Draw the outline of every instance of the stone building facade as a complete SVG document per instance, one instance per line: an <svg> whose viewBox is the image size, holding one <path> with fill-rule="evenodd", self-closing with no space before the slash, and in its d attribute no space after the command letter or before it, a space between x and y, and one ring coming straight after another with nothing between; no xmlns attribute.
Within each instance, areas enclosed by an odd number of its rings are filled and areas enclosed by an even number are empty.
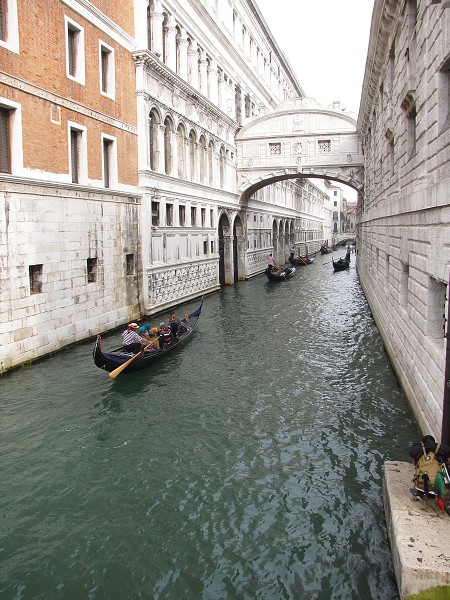
<svg viewBox="0 0 450 600"><path fill-rule="evenodd" d="M357 239L359 277L388 353L422 430L439 438L443 425L445 365L445 321L450 259L450 165L449 158L450 136L450 11L448 2L416 0L376 0L358 123L365 154L365 192L359 204Z"/></svg>
<svg viewBox="0 0 450 600"><path fill-rule="evenodd" d="M274 250L280 263L286 261L289 245L312 251L321 242L324 193L312 183L303 180L281 181L241 203L236 181L236 132L249 121L276 108L281 101L305 95L253 0L192 0L188 3L171 0L98 1L78 0L0 0L0 259L1 277L0 372L144 315L148 315L263 271L268 253Z"/></svg>

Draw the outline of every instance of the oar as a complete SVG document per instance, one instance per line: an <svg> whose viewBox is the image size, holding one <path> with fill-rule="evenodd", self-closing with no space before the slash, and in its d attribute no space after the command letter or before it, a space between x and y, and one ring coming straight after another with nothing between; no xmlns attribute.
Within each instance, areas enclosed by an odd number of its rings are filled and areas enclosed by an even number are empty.
<svg viewBox="0 0 450 600"><path fill-rule="evenodd" d="M153 344L153 342L150 342L145 348L124 363L114 370L109 373L109 377L113 379L114 379L134 360Z"/></svg>

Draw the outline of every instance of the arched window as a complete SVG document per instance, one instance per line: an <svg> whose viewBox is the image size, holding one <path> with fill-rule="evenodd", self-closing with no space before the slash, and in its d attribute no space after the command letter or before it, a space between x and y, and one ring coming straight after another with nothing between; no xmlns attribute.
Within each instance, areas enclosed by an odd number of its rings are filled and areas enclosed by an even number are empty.
<svg viewBox="0 0 450 600"><path fill-rule="evenodd" d="M190 173L190 177L191 181L197 181L196 172L196 163L197 165L196 156L196 136L194 130L191 130L189 134L189 151Z"/></svg>
<svg viewBox="0 0 450 600"><path fill-rule="evenodd" d="M185 130L182 124L180 124L177 129L177 142L178 176L179 178L184 179L186 178L186 170L185 147Z"/></svg>
<svg viewBox="0 0 450 600"><path fill-rule="evenodd" d="M164 124L165 128L164 135L164 157L165 173L169 176L172 172L172 146L173 128L173 124L170 118L166 117Z"/></svg>
<svg viewBox="0 0 450 600"><path fill-rule="evenodd" d="M149 116L149 165L151 170L156 171L158 170L158 129L160 122L159 116L156 110L152 109Z"/></svg>
<svg viewBox="0 0 450 600"><path fill-rule="evenodd" d="M206 184L206 164L205 166L206 158L206 141L204 136L202 135L199 140L199 157L200 179L200 183Z"/></svg>

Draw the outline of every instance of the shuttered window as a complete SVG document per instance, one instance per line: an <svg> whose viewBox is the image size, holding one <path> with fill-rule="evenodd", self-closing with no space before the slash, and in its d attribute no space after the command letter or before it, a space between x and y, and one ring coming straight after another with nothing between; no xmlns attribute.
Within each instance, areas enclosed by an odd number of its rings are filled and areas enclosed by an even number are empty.
<svg viewBox="0 0 450 600"><path fill-rule="evenodd" d="M79 183L80 171L80 144L81 132L75 129L71 129L70 132L71 156L71 161L72 183Z"/></svg>
<svg viewBox="0 0 450 600"><path fill-rule="evenodd" d="M0 108L0 172L7 173L11 173L11 150L10 127L10 122L11 110L1 107Z"/></svg>

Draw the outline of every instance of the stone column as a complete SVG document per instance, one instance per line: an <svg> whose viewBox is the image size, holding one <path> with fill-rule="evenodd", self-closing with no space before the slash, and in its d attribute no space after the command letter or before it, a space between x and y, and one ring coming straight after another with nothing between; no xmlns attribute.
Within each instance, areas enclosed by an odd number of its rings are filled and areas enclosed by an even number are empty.
<svg viewBox="0 0 450 600"><path fill-rule="evenodd" d="M209 99L214 105L218 106L218 83L217 62L211 58L210 65L208 71L208 77Z"/></svg>
<svg viewBox="0 0 450 600"><path fill-rule="evenodd" d="M160 124L157 129L157 149L155 153L155 171L160 172L164 172L164 159L165 137L165 125Z"/></svg>
<svg viewBox="0 0 450 600"><path fill-rule="evenodd" d="M172 130L170 142L171 162L170 175L178 178L178 131Z"/></svg>
<svg viewBox="0 0 450 600"><path fill-rule="evenodd" d="M164 29L164 34L166 37L166 52L165 63L172 71L176 72L176 34L177 32L176 27L176 23L175 19L173 15L169 15L166 25Z"/></svg>
<svg viewBox="0 0 450 600"><path fill-rule="evenodd" d="M196 40L192 40L188 49L188 78L189 82L194 88L198 90L198 48Z"/></svg>
<svg viewBox="0 0 450 600"><path fill-rule="evenodd" d="M150 16L151 40L151 51L156 54L162 57L163 49L163 25L164 17L162 12L162 8L160 0L155 0L154 5L154 9Z"/></svg>
<svg viewBox="0 0 450 600"><path fill-rule="evenodd" d="M189 43L187 37L187 33L185 29L181 27L180 34L178 38L178 75L186 81L188 80L188 47Z"/></svg>
<svg viewBox="0 0 450 600"><path fill-rule="evenodd" d="M200 88L199 90L203 95L207 97L208 92L207 85L207 62L206 53L203 49L201 52L199 67Z"/></svg>

